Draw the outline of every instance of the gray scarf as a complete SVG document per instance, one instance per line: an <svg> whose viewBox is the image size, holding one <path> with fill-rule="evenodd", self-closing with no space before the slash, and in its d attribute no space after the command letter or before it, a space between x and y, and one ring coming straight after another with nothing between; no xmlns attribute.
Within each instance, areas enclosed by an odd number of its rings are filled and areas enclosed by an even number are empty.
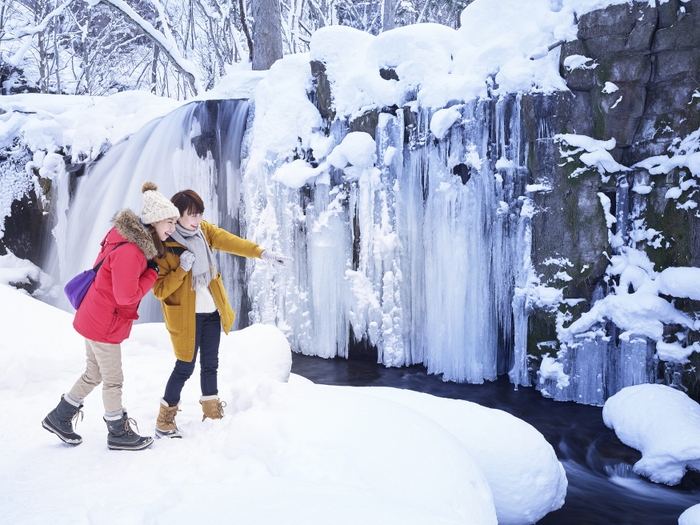
<svg viewBox="0 0 700 525"><path fill-rule="evenodd" d="M208 244L200 227L193 231L183 228L180 224L176 224L176 230L172 233L170 237L187 248L195 257L192 269L192 289L207 287L217 272L213 257L213 252Z"/></svg>

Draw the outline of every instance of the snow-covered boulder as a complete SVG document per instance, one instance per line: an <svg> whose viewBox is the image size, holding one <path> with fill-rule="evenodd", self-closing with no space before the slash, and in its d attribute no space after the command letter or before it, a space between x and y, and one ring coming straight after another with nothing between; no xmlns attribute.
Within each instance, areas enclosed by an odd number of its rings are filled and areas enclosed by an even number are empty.
<svg viewBox="0 0 700 525"><path fill-rule="evenodd" d="M622 442L642 452L642 458L633 467L634 472L647 477L653 481L670 485L678 484L688 468L700 471L700 405L688 397L685 393L663 385L651 384L643 384L625 388L607 400L603 409L603 418L606 425L613 430Z"/></svg>
<svg viewBox="0 0 700 525"><path fill-rule="evenodd" d="M678 521L678 525L700 525L700 504L691 507L682 513Z"/></svg>
<svg viewBox="0 0 700 525"><path fill-rule="evenodd" d="M558 460L552 447L536 429L524 421L501 410L491 409L468 401L442 398L423 393L383 387L369 387L361 390L370 394L408 406L438 423L456 437L467 450L484 473L492 492L499 525L524 525L535 523L548 513L558 509L564 504L568 483L564 468Z"/></svg>

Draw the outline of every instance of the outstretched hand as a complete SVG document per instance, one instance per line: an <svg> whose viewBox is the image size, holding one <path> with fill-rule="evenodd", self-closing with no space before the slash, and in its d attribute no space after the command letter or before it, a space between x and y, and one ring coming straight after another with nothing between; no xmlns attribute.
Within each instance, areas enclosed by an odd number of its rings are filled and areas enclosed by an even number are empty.
<svg viewBox="0 0 700 525"><path fill-rule="evenodd" d="M268 251L270 250L266 250L262 252L261 257L264 260L273 264L277 266L284 266L288 262L293 260L292 258L276 252Z"/></svg>

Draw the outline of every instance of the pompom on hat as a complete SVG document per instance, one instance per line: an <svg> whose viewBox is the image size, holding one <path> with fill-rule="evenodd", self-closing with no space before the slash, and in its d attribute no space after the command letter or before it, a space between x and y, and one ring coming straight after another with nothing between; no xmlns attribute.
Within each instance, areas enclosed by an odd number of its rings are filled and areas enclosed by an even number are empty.
<svg viewBox="0 0 700 525"><path fill-rule="evenodd" d="M157 191L158 187L154 182L145 182L142 187L143 199L143 206L140 217L143 224L152 224L167 219L180 217L180 213L177 207L170 202L167 198Z"/></svg>

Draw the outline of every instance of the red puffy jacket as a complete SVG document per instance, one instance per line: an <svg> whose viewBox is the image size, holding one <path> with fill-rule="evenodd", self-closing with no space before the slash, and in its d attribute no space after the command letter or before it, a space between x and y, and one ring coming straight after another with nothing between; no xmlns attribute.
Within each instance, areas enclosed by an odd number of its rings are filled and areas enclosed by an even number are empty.
<svg viewBox="0 0 700 525"><path fill-rule="evenodd" d="M131 210L125 209L118 213L113 220L114 227L109 231L101 244L102 248L94 264L105 258L103 263L76 313L73 325L77 332L88 339L102 343L119 344L128 337L134 320L138 319L137 309L142 299L153 286L158 277L157 271L147 268L147 261L158 254L150 234ZM118 247L119 243L128 242Z"/></svg>

